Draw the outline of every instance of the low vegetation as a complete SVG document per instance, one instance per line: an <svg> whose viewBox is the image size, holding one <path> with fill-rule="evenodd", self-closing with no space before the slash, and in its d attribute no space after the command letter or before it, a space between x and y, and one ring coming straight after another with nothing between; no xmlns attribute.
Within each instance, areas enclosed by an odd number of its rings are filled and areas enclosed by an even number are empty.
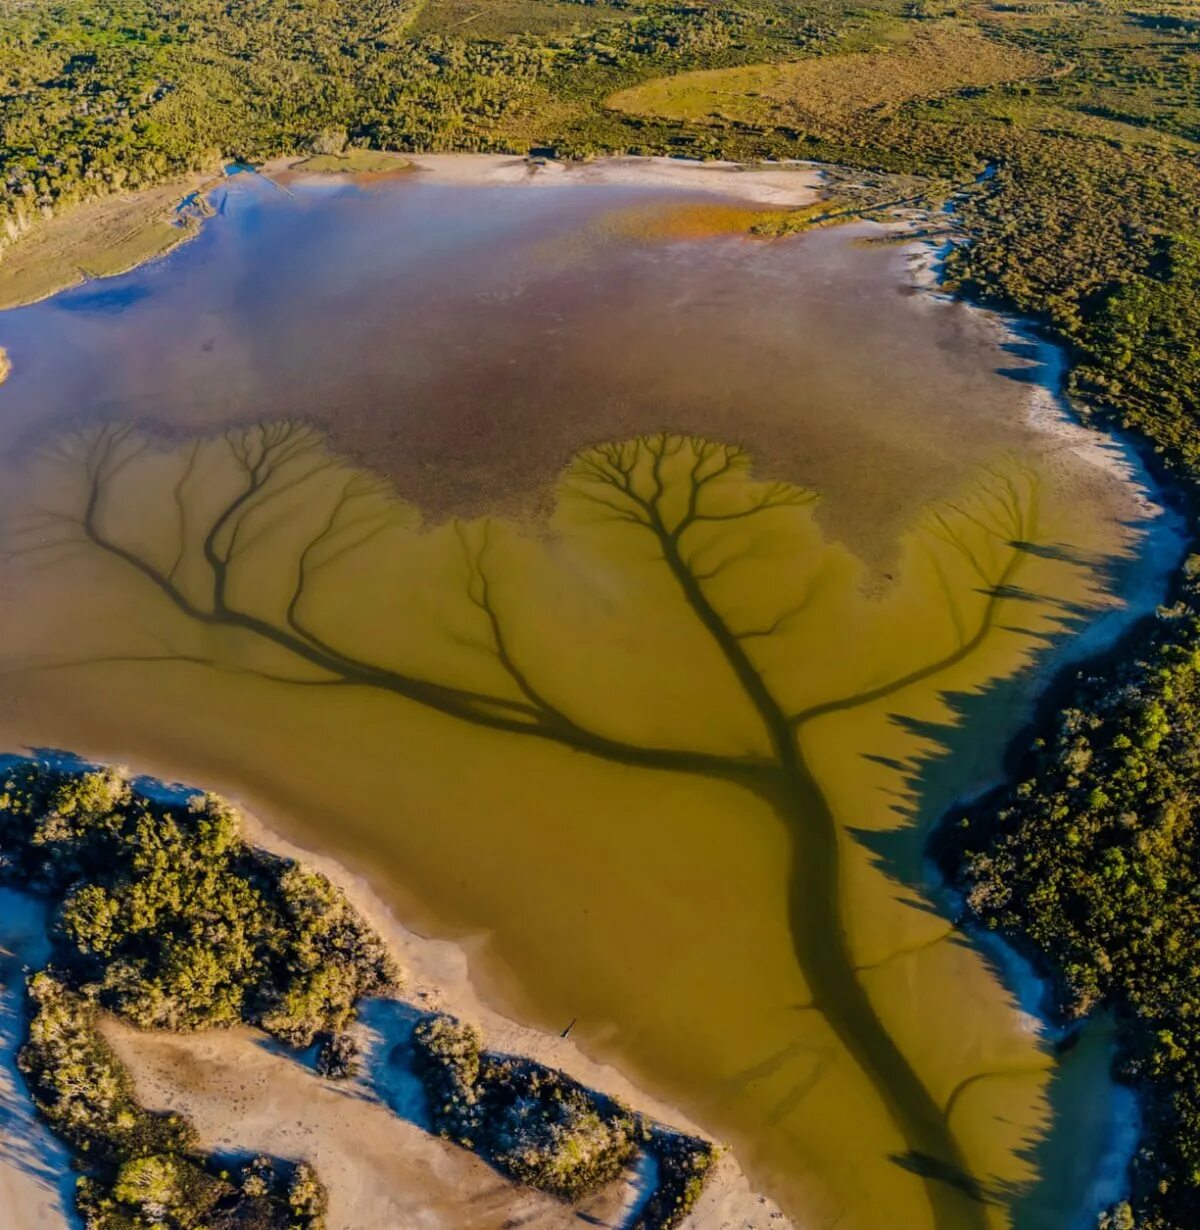
<svg viewBox="0 0 1200 1230"><path fill-rule="evenodd" d="M414 169L411 162L398 154L357 148L351 148L338 153L326 153L314 154L293 164L290 170L323 175L343 175L372 177L396 175Z"/></svg>
<svg viewBox="0 0 1200 1230"><path fill-rule="evenodd" d="M238 1024L256 1025L293 1048L317 1045L315 1067L327 1079L347 1079L358 1069L358 1045L345 1030L360 999L396 987L400 975L386 949L337 888L317 873L245 843L236 811L213 795L158 797L137 789L115 769L60 769L30 760L8 764L0 793L0 880L55 900L51 965L30 978L31 1021L18 1063L37 1107L51 1127L73 1150L83 1171L76 1202L89 1230L128 1230L149 1224L177 1230L323 1230L325 1191L311 1168L260 1158L233 1173L202 1153L193 1126L180 1115L151 1113L139 1104L129 1073L98 1028L103 1011L141 1028L187 1031ZM483 1050L479 1032L445 1015L423 1019L414 1034L418 1066L439 1133L484 1155L513 1180L574 1202L614 1182L639 1148L658 1156L662 1180L640 1225L645 1230L674 1226L699 1195L714 1153L709 1143L653 1125L555 1069Z"/></svg>
<svg viewBox="0 0 1200 1230"><path fill-rule="evenodd" d="M108 196L91 200L85 205L46 220L23 236L20 243L6 249L0 237L0 310L45 298L90 278L116 275L161 255L198 234L199 212L176 212L179 200L202 184L199 176L179 178L129 196Z"/></svg>
<svg viewBox="0 0 1200 1230"><path fill-rule="evenodd" d="M617 1177L638 1149L639 1124L635 1116L615 1103L587 1089L561 1073L529 1061L485 1052L479 1031L446 1015L435 1015L420 1021L413 1035L419 1070L425 1082L436 1130L445 1137L477 1151L512 1178L563 1199L577 1201L603 1188Z"/></svg>
<svg viewBox="0 0 1200 1230"><path fill-rule="evenodd" d="M29 988L32 1010L28 1039L17 1061L37 1106L55 1133L73 1148L85 1173L77 1183L76 1203L87 1230L129 1230L149 1224L171 1230L324 1230L325 1191L309 1166L289 1166L261 1157L232 1173L199 1152L195 1128L180 1115L149 1113L137 1101L129 1074L98 1029L96 1007L50 972L33 975Z"/></svg>
<svg viewBox="0 0 1200 1230"><path fill-rule="evenodd" d="M910 39L878 50L670 75L615 94L607 104L620 111L675 120L721 119L743 124L805 126L846 120L865 113L892 110L907 101L1048 74L1051 63L1036 53L987 39L976 28L950 20L916 28Z"/></svg>
<svg viewBox="0 0 1200 1230"><path fill-rule="evenodd" d="M670 1230L681 1223L700 1197L716 1157L715 1147L705 1140L670 1130L631 1112L619 1103L584 1087L561 1072L530 1061L485 1051L480 1031L445 1014L431 1014L418 1023L413 1035L418 1070L424 1081L435 1129L443 1136L476 1151L515 1180L567 1200L580 1201L611 1183L641 1148L647 1150L658 1164L658 1181L630 1230Z"/></svg>

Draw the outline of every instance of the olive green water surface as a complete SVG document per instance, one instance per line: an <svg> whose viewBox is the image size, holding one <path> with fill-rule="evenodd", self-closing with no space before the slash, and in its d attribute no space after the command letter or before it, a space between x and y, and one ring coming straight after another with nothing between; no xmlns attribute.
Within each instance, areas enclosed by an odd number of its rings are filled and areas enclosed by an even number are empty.
<svg viewBox="0 0 1200 1230"><path fill-rule="evenodd" d="M990 960L956 934L928 890L922 836L942 807L990 778L1052 655L1157 593L1154 518L1134 465L1108 445L1049 435L1028 419L1039 353L959 306L904 292L903 255L827 233L768 246L727 236L646 239L608 220L670 196L625 191L439 188L406 181L369 193L315 188L278 200L253 183L234 188L209 232L161 266L2 319L15 373L0 402L14 431L4 486L3 727L8 744L69 747L226 790L367 871L408 922L473 938L473 968L491 997L521 1017L575 1036L699 1118L803 1226L971 1228L1053 1224L1086 1201L1105 1130L1094 1109L1107 1051L1098 1048L1091 1082L1058 1080L1054 1057Z"/></svg>

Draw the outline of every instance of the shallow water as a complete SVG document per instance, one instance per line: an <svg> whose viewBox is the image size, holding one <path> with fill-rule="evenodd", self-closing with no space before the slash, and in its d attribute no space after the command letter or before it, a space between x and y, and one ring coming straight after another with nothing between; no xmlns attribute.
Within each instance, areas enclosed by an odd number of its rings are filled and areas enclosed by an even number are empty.
<svg viewBox="0 0 1200 1230"><path fill-rule="evenodd" d="M471 938L477 976L513 1013L575 1035L696 1115L804 1225L969 1227L1061 1224L1062 1210L1083 1209L1108 1132L1079 1130L1115 1103L1095 1092L1108 1042L1099 1038L1062 1070L989 958L954 935L930 897L921 846L930 820L989 779L1051 661L1103 640L1156 599L1176 544L1134 463L1115 446L1063 428L1039 387L1055 357L965 307L912 292L903 249L865 246L866 227L768 244L703 231L714 210L694 194L624 186L464 188L413 177L373 189L233 180L202 237L157 265L0 318L15 373L0 394L7 437L1 727L10 745L64 746L219 787L364 867L415 924Z"/></svg>

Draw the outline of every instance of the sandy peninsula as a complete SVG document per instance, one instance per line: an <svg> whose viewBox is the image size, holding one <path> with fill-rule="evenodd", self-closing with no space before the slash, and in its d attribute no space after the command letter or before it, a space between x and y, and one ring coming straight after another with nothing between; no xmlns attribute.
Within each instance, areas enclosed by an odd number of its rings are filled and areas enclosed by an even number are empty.
<svg viewBox="0 0 1200 1230"><path fill-rule="evenodd" d="M302 850L246 816L247 840L312 866L333 880L390 946L406 971L399 996L367 1000L354 1027L363 1057L360 1073L350 1081L334 1082L317 1077L308 1056L290 1052L259 1032L245 1028L188 1035L142 1032L111 1019L104 1030L134 1078L140 1100L151 1109L174 1109L193 1119L206 1151L261 1154L312 1161L330 1191L330 1230L494 1230L502 1226L565 1230L584 1221L616 1230L630 1222L654 1181L652 1166L644 1160L628 1170L617 1184L576 1208L512 1182L474 1155L431 1134L421 1085L407 1063L408 1038L419 1015L432 1010L448 1012L481 1025L490 1048L548 1063L670 1125L703 1134L685 1115L648 1097L615 1069L588 1059L571 1040L525 1028L483 1005L471 983L467 950L455 942L427 939L403 927L365 882L331 859ZM22 1229L62 1230L75 1225L69 1156L36 1119L15 1068L15 1056L24 1034L23 976L48 957L45 910L33 897L0 890L0 1204ZM691 1230L783 1230L791 1224L771 1201L753 1191L732 1154L725 1152L687 1226Z"/></svg>

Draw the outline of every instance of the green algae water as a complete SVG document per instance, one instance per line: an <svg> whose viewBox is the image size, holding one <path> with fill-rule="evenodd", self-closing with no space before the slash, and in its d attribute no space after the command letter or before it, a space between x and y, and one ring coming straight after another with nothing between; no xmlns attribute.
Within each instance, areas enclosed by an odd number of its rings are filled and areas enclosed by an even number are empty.
<svg viewBox="0 0 1200 1230"><path fill-rule="evenodd" d="M1103 643L1156 600L1176 548L1171 524L1129 456L1064 422L1049 396L1056 356L974 311L911 290L907 250L862 246L865 228L769 243L653 222L713 206L693 191L594 184L471 186L415 177L372 189L299 183L291 196L244 176L218 196L219 216L197 241L155 266L0 318L15 372L0 397L12 444L5 463L2 726L8 745L65 747L226 790L308 842L360 866L409 923L470 942L474 974L492 999L520 1018L574 1035L731 1143L753 1179L804 1226L1059 1227L1088 1217L1119 1176L1120 1097L1105 1095L1108 1042L1100 1035L1059 1064L1010 973L952 929L921 856L930 825L953 801L987 784L1051 665Z"/></svg>

